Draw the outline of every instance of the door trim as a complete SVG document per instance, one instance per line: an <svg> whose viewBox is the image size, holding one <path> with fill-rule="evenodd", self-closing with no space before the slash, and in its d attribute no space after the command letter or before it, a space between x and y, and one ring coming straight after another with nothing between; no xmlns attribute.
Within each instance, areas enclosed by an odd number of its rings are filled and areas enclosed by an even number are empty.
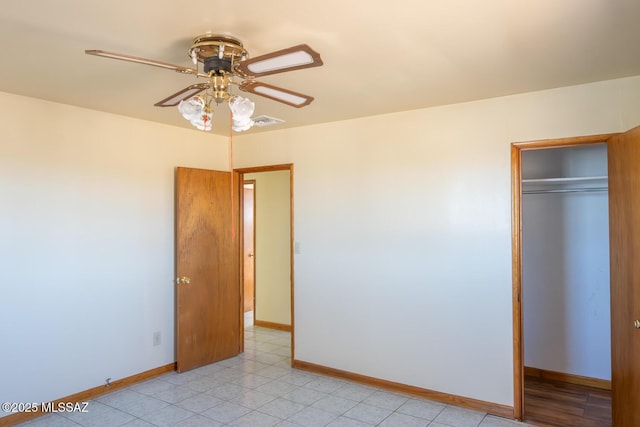
<svg viewBox="0 0 640 427"><path fill-rule="evenodd" d="M523 316L521 296L522 292L522 209L522 151L578 146L607 143L608 139L620 133L608 133L595 135L554 139L519 142L511 143L511 182L512 204L512 297L513 317L514 397L513 417L518 420L523 420L524 416L524 353L523 330Z"/></svg>
<svg viewBox="0 0 640 427"><path fill-rule="evenodd" d="M234 171L240 175L241 182L244 182L244 174L263 172L289 170L290 177L289 181L290 211L290 283L291 288L290 292L291 328L291 359L293 364L295 349L295 333L294 298L295 281L294 270L294 176L294 166L291 162L287 164L282 164L242 168L235 168ZM242 352L244 349L244 316L242 308L239 313L240 317L242 336ZM244 237L243 225L240 232L241 237L240 241L242 244ZM241 202L240 212L241 218L244 214L244 206ZM244 260L242 256L240 270L242 273L244 270ZM241 253L244 251L241 246ZM243 294L240 298L244 298Z"/></svg>
<svg viewBox="0 0 640 427"><path fill-rule="evenodd" d="M251 184L253 190L252 194L253 198L253 213L252 218L253 226L253 245L254 261L253 276L252 283L253 289L252 293L253 297L252 305L253 319L255 325L255 313L256 315L255 298L255 253L256 239L255 241L256 211L256 180L242 180L243 190L245 184ZM241 247L242 259L244 260L244 199L244 192L243 195L243 202L241 210L242 226L242 234L243 239ZM245 288L244 267L244 261L242 261L241 265L242 273L243 293ZM242 295L243 303L245 298L244 294Z"/></svg>

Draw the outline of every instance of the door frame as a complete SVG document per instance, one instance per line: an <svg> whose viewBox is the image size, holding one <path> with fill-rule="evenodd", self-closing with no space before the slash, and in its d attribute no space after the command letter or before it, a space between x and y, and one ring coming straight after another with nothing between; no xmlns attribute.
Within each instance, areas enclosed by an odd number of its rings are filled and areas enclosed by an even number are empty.
<svg viewBox="0 0 640 427"><path fill-rule="evenodd" d="M234 168L234 172L238 173L240 182L244 182L244 174L277 171L289 170L290 219L290 240L289 244L290 260L290 283L291 337L291 363L293 364L295 349L295 332L294 299L294 226L294 166L293 163L282 164L242 168ZM244 314L242 306L239 314L241 325L241 351L244 351ZM240 229L240 253L242 254L244 250L244 227L243 220ZM244 211L244 204L241 197L239 215L243 219ZM241 257L240 266L240 271L243 276L244 273L244 257ZM241 289L241 301L244 301L244 289ZM255 318L255 305L254 307L254 320ZM245 280L241 280L242 284Z"/></svg>
<svg viewBox="0 0 640 427"><path fill-rule="evenodd" d="M522 293L522 151L583 146L594 144L607 144L609 139L620 133L608 133L595 135L555 139L515 142L511 144L511 183L512 205L512 296L513 318L513 338L514 400L513 417L518 420L523 420L524 416L524 355Z"/></svg>
<svg viewBox="0 0 640 427"><path fill-rule="evenodd" d="M253 290L253 300L252 304L253 320L255 324L255 316L256 312L255 301L255 240L256 231L255 229L256 221L256 210L255 206L256 196L256 180L246 180L242 179L243 194L241 211L242 225L242 232L241 234L243 239L241 245L241 249L242 259L241 264L242 272L241 279L243 287L242 301L244 302L245 297L244 292L245 287L244 266L244 239L245 235L244 230L244 185L251 184L253 190L252 194L253 200L253 211L252 220L253 224L252 228L253 232L252 241L253 239L254 259L253 278L252 282ZM244 303L243 305L243 311L244 309ZM244 315L243 320L244 322Z"/></svg>

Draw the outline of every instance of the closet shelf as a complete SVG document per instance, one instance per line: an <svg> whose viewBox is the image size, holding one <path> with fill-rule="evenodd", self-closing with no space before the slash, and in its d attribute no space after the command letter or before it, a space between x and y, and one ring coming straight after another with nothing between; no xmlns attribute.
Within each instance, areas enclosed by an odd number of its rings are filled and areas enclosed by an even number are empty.
<svg viewBox="0 0 640 427"><path fill-rule="evenodd" d="M608 189L608 176L589 176L587 177L565 177L551 178L529 179L522 179L523 194L561 193L588 192L606 192Z"/></svg>
<svg viewBox="0 0 640 427"><path fill-rule="evenodd" d="M588 176L586 177L562 177L554 178L526 179L522 179L523 185L529 184L534 185L551 185L574 184L606 184L608 180L608 176Z"/></svg>

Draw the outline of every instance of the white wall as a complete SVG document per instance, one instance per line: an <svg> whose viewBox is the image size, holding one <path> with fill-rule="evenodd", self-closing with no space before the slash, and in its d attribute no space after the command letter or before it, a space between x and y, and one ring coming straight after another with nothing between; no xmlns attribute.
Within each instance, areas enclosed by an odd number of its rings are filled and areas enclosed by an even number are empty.
<svg viewBox="0 0 640 427"><path fill-rule="evenodd" d="M509 143L517 141L626 130L640 123L640 76L555 90L294 129L237 136L236 167L295 162L295 232L303 251L295 258L296 359L435 390L508 405L513 405L511 291L510 176ZM0 283L0 341L2 348L0 371L0 401L47 401L102 384L106 377L116 379L173 362L173 170L176 165L218 169L227 169L226 138L0 93L0 112L4 118L0 143L0 255L3 277ZM163 345L151 347L153 331L163 331Z"/></svg>
<svg viewBox="0 0 640 427"><path fill-rule="evenodd" d="M522 220L524 343L525 366L607 380L611 378L610 329L608 193L604 192L523 194L522 203ZM578 176L607 176L607 159L606 144L576 148L524 151L522 155L523 178L549 178ZM606 181L557 186L544 186L528 185L529 189L581 188L606 185Z"/></svg>
<svg viewBox="0 0 640 427"><path fill-rule="evenodd" d="M228 170L227 139L207 134L8 94L0 92L0 114L3 118L0 143L0 260L2 273L0 307L0 401L37 402L59 398L103 384L107 376L115 380L174 362L174 224L173 219L174 167L183 166ZM154 331L162 332L161 346L151 346Z"/></svg>
<svg viewBox="0 0 640 427"><path fill-rule="evenodd" d="M237 167L295 163L294 231L303 251L295 257L295 359L434 390L513 406L511 251L510 142L621 131L640 124L640 77L630 78L474 102L265 133L249 134L236 139Z"/></svg>
<svg viewBox="0 0 640 427"><path fill-rule="evenodd" d="M290 262L291 258L290 245L290 170L246 174L245 179L256 179L255 191L256 199L255 205L256 213L255 235L256 240L255 255L255 320L287 325L291 325L291 293Z"/></svg>

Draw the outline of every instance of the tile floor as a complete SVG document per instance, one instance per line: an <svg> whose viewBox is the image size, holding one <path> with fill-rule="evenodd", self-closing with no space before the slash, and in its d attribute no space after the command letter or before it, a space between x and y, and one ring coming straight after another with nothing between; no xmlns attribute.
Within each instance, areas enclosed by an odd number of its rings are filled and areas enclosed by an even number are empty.
<svg viewBox="0 0 640 427"><path fill-rule="evenodd" d="M50 414L21 425L32 427L69 427L73 426L102 427L122 426L133 427L172 426L193 427L199 426L294 427L307 426L356 427L365 426L404 427L514 427L527 425L478 412L403 395L332 378L292 369L290 365L290 333L252 326L247 326L245 334L245 352L239 356L181 374L169 373L148 381L101 396L89 402L88 413Z"/></svg>

